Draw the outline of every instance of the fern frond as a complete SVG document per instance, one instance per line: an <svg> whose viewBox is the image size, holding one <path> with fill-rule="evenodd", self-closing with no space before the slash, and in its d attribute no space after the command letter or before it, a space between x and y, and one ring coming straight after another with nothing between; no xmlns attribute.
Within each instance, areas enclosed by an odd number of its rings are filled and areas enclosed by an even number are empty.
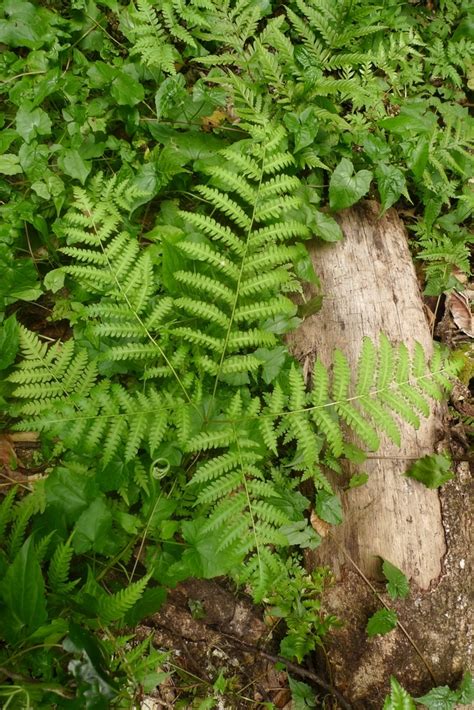
<svg viewBox="0 0 474 710"><path fill-rule="evenodd" d="M146 576L136 582L130 584L125 588L114 594L105 594L99 598L99 609L100 617L106 625L115 622L120 621L123 617L136 603L141 598L151 576Z"/></svg>
<svg viewBox="0 0 474 710"><path fill-rule="evenodd" d="M50 587L53 592L61 592L70 588L68 582L70 566L73 554L73 549L70 540L66 542L58 545L51 559L48 570L48 579Z"/></svg>

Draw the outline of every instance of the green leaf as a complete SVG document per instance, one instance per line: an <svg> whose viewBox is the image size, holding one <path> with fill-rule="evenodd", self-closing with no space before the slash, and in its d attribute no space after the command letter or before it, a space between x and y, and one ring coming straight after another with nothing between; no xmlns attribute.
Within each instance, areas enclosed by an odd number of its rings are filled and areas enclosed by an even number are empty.
<svg viewBox="0 0 474 710"><path fill-rule="evenodd" d="M82 185L84 184L91 170L91 165L89 161L84 161L78 150L68 149L58 158L58 164L65 174L80 181Z"/></svg>
<svg viewBox="0 0 474 710"><path fill-rule="evenodd" d="M323 520L331 524L336 525L340 524L343 520L343 516L341 504L339 497L322 490L317 493L315 508L317 515Z"/></svg>
<svg viewBox="0 0 474 710"><path fill-rule="evenodd" d="M50 135L52 124L48 114L40 108L31 110L25 107L20 107L16 116L16 129L19 134L27 144L37 135Z"/></svg>
<svg viewBox="0 0 474 710"><path fill-rule="evenodd" d="M13 47L27 47L31 49L37 49L50 40L52 36L47 19L47 13L24 0L4 0L2 9L8 19L0 19L0 42Z"/></svg>
<svg viewBox="0 0 474 710"><path fill-rule="evenodd" d="M343 233L341 228L334 218L332 216L320 211L314 211L313 218L311 226L318 237L327 242L335 242L340 241L343 237Z"/></svg>
<svg viewBox="0 0 474 710"><path fill-rule="evenodd" d="M382 567L383 573L387 581L387 591L392 599L405 598L409 592L409 585L408 580L401 570L386 560L384 560Z"/></svg>
<svg viewBox="0 0 474 710"><path fill-rule="evenodd" d="M391 686L391 695L384 701L383 710L416 710L414 701L404 688L399 683L392 675L390 680Z"/></svg>
<svg viewBox="0 0 474 710"><path fill-rule="evenodd" d="M454 710L458 703L458 692L452 690L447 686L441 686L433 689L425 695L416 699L416 701L423 704L430 710Z"/></svg>
<svg viewBox="0 0 474 710"><path fill-rule="evenodd" d="M392 610L386 609L384 608L374 613L369 619L366 627L366 631L369 637L376 635L382 635L388 633L396 627L397 623L397 614Z"/></svg>
<svg viewBox="0 0 474 710"><path fill-rule="evenodd" d="M322 294L318 294L303 303L298 305L298 309L297 313L299 318L306 318L320 311L322 307L324 298Z"/></svg>
<svg viewBox="0 0 474 710"><path fill-rule="evenodd" d="M0 174L9 175L15 175L23 172L22 168L20 165L19 156L13 154L6 153L0 156Z"/></svg>
<svg viewBox="0 0 474 710"><path fill-rule="evenodd" d="M354 167L352 161L346 158L342 158L340 162L332 174L330 181L329 188L330 210L337 211L346 208L352 205L362 198L369 190L372 179L372 172L367 170L361 170L354 174Z"/></svg>
<svg viewBox="0 0 474 710"><path fill-rule="evenodd" d="M9 611L21 627L26 627L26 633L30 633L43 624L47 618L45 591L45 586L39 563L36 556L33 537L30 536L23 545L12 564L8 568L0 586L0 594Z"/></svg>
<svg viewBox="0 0 474 710"><path fill-rule="evenodd" d="M308 708L316 708L316 698L313 689L305 683L294 679L289 675L288 678L292 699L292 710L305 710Z"/></svg>
<svg viewBox="0 0 474 710"><path fill-rule="evenodd" d="M458 691L459 695L458 702L464 705L469 705L470 703L474 703L474 685L473 678L471 673L467 671L464 674L460 685Z"/></svg>
<svg viewBox="0 0 474 710"><path fill-rule="evenodd" d="M73 545L76 553L82 553L88 550L93 549L97 551L102 551L109 535L112 525L112 516L105 502L105 498L102 496L96 499L80 516L77 522L74 530Z"/></svg>
<svg viewBox="0 0 474 710"><path fill-rule="evenodd" d="M321 542L321 537L314 531L312 527L308 525L306 519L294 522L289 525L283 526L278 530L287 538L289 545L297 545L302 548L315 549Z"/></svg>
<svg viewBox="0 0 474 710"><path fill-rule="evenodd" d="M403 194L407 197L405 176L399 168L384 163L380 163L375 170L375 174L383 211L389 209L399 198Z"/></svg>
<svg viewBox="0 0 474 710"><path fill-rule="evenodd" d="M434 455L428 455L418 460L406 471L405 475L422 483L427 487L433 489L437 488L453 478L453 474L451 470L452 464L451 458L445 454L436 454Z"/></svg>
<svg viewBox="0 0 474 710"><path fill-rule="evenodd" d="M0 371L10 366L14 361L18 350L19 342L19 337L18 324L15 315L12 315L3 322L0 326Z"/></svg>
<svg viewBox="0 0 474 710"><path fill-rule="evenodd" d="M183 538L190 545L185 552L179 565L185 572L186 577L193 576L208 579L225 574L236 564L236 560L232 560L227 550L219 550L220 541L214 536L209 534L206 530L207 520L200 518L183 522L182 527Z"/></svg>
<svg viewBox="0 0 474 710"><path fill-rule="evenodd" d="M143 100L144 96L144 89L135 76L136 72L134 66L129 64L117 73L111 84L110 91L112 97L116 100L119 105L130 106L134 106Z"/></svg>
<svg viewBox="0 0 474 710"><path fill-rule="evenodd" d="M46 272L48 273L45 276L43 281L45 288L53 293L57 293L62 287L63 289L66 273L60 268Z"/></svg>
<svg viewBox="0 0 474 710"><path fill-rule="evenodd" d="M279 346L272 349L263 348L259 348L252 354L262 362L262 377L265 383L268 384L275 380L278 376L288 357L287 347Z"/></svg>
<svg viewBox="0 0 474 710"><path fill-rule="evenodd" d="M350 478L348 486L350 489L359 487L363 485L368 481L369 477L367 473L361 472L363 473L355 474Z"/></svg>

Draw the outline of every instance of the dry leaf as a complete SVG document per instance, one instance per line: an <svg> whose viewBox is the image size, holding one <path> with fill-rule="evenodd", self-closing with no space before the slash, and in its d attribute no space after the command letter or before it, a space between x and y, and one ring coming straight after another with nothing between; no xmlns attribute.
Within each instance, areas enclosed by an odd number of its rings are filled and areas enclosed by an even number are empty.
<svg viewBox="0 0 474 710"><path fill-rule="evenodd" d="M322 538L326 537L331 527L331 525L325 521L318 517L313 509L310 516L310 523L313 528Z"/></svg>
<svg viewBox="0 0 474 710"><path fill-rule="evenodd" d="M0 464L4 466L8 473L11 473L11 467L15 468L17 463L17 459L14 447L13 446L11 438L8 434L0 434Z"/></svg>
<svg viewBox="0 0 474 710"><path fill-rule="evenodd" d="M461 292L453 291L448 295L446 300L447 306L457 327L463 332L470 337L474 337L474 318L471 309L469 294L472 292Z"/></svg>

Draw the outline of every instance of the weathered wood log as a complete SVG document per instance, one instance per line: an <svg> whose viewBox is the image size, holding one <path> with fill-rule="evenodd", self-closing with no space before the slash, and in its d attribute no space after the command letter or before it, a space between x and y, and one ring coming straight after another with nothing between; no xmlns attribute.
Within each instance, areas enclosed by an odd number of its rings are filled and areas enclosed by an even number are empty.
<svg viewBox="0 0 474 710"><path fill-rule="evenodd" d="M380 450L363 465L370 479L360 488L343 490L349 476L354 472L349 466L336 485L342 501L345 519L308 558L309 566L328 565L334 571L337 582L327 596L327 608L341 617L347 626L336 633L329 655L335 686L359 708L379 708L391 673L403 678L408 671L407 685L417 690L434 684L425 666L430 664L438 668L443 679L460 670L464 638L457 632L451 634L452 648L430 628L437 623L432 603L441 579L447 547L439 493L403 476L411 460L433 452L443 426L441 406L433 406L431 416L423 421L418 431L401 422L402 448L398 449L382 435ZM341 214L340 223L346 238L335 245L310 245L310 253L323 288L324 300L321 311L307 319L288 340L291 351L300 361L309 377L316 357L329 364L334 348L343 349L354 371L364 335L376 340L383 331L393 343L403 342L411 349L415 341L420 342L428 356L432 348L432 341L404 228L395 211L391 210L379 219L379 206L373 202L366 202ZM412 585L411 600L401 603L415 643L421 646L419 654L399 629L388 636L367 640L365 626L368 616L381 606L362 576L380 580L381 558L391 561L406 574ZM449 589L443 588L441 614L450 615L456 602ZM453 648L457 642L457 661L452 664ZM413 628L413 620L419 617L422 628ZM458 584L453 594L460 594Z"/></svg>

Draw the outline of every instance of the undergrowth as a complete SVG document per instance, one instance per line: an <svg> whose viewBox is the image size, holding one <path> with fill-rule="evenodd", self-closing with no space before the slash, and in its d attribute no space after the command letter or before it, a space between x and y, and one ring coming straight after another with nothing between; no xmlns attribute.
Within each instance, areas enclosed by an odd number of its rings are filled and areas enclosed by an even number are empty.
<svg viewBox="0 0 474 710"><path fill-rule="evenodd" d="M332 363L316 362L310 389L282 339L302 321L294 299L306 282L319 283L303 242L312 237L331 242L343 237L333 214L367 196L379 200L381 212L396 204L410 226L412 251L423 262L427 295L459 287L469 268L469 219L472 213L472 125L467 114L473 82L473 14L468 2L445 0L437 12L396 0L311 0L286 3L206 0L32 2L5 0L0 21L1 64L0 247L0 399L3 430L41 433L36 481L17 479L14 459L7 460L0 511L1 691L5 707L131 707L162 681L167 657L147 641L135 644L130 629L162 606L168 588L189 577L226 576L285 621L287 631L280 648L284 657L300 663L335 622L322 614L318 600L328 573L306 574L300 551L319 545L320 539L307 518L314 505L320 518L334 525L341 521L340 503L324 472L340 469L341 458L362 464L366 452L378 450L378 430L400 445L399 418L416 427L448 386L453 367L438 350L429 364L420 346L411 352L382 334L377 344L364 340L357 371L352 374L343 353L335 351ZM347 442L349 431L359 439L359 448Z"/></svg>

